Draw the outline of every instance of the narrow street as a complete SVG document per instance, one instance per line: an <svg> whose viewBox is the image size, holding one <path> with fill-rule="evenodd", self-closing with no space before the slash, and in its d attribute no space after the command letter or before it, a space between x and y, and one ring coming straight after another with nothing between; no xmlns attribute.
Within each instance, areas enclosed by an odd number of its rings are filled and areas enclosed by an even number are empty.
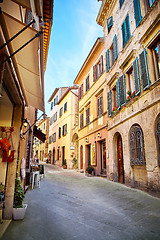
<svg viewBox="0 0 160 240"><path fill-rule="evenodd" d="M2 238L2 240L15 240L19 239L24 240L40 239L47 240L133 240L156 240L160 239L160 199L151 196L139 190L129 188L123 185L107 181L106 179L95 177L87 177L80 173L78 173L74 170L66 170L50 165L45 165L45 177L41 182L41 187L33 190L28 190L24 201L29 204L24 221L12 221L7 231Z"/></svg>

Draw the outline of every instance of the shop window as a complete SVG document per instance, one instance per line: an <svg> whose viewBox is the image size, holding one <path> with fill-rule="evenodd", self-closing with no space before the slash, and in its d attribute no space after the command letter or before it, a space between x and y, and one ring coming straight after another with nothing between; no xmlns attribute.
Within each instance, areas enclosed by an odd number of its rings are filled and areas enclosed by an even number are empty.
<svg viewBox="0 0 160 240"><path fill-rule="evenodd" d="M131 36L130 29L129 19L129 15L127 13L127 16L121 27L122 33L123 44L123 48L124 48Z"/></svg>
<svg viewBox="0 0 160 240"><path fill-rule="evenodd" d="M155 133L156 137L157 149L158 157L159 167L160 165L160 114L159 116L156 123L156 129Z"/></svg>
<svg viewBox="0 0 160 240"><path fill-rule="evenodd" d="M140 126L136 124L131 127L129 135L130 151L130 160L131 166L138 165L145 165L146 163L145 158L144 145L144 141L143 132Z"/></svg>
<svg viewBox="0 0 160 240"><path fill-rule="evenodd" d="M103 108L102 103L102 96L100 96L97 100L97 115L98 117L102 116L103 110L102 106Z"/></svg>
<svg viewBox="0 0 160 240"><path fill-rule="evenodd" d="M83 128L84 124L84 116L83 112L80 116L80 128Z"/></svg>
<svg viewBox="0 0 160 240"><path fill-rule="evenodd" d="M90 120L90 108L87 108L86 113L86 125L89 124Z"/></svg>
<svg viewBox="0 0 160 240"><path fill-rule="evenodd" d="M89 89L89 75L86 79L86 93Z"/></svg>

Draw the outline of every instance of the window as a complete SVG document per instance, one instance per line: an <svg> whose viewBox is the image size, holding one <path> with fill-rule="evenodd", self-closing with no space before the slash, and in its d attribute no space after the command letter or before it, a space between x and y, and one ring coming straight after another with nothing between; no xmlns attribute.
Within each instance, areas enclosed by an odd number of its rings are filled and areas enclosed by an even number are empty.
<svg viewBox="0 0 160 240"><path fill-rule="evenodd" d="M154 77L155 81L159 79L160 77L160 38L150 49L151 51L153 64L154 72Z"/></svg>
<svg viewBox="0 0 160 240"><path fill-rule="evenodd" d="M66 125L63 125L62 130L62 134L64 137L67 133L67 124L65 124Z"/></svg>
<svg viewBox="0 0 160 240"><path fill-rule="evenodd" d="M109 33L113 25L113 17L112 16L107 19L107 23L108 33Z"/></svg>
<svg viewBox="0 0 160 240"><path fill-rule="evenodd" d="M160 164L160 114L159 116L156 123L156 129L155 133L156 137L157 148L158 158L159 166Z"/></svg>
<svg viewBox="0 0 160 240"><path fill-rule="evenodd" d="M57 149L57 160L59 160L59 149Z"/></svg>
<svg viewBox="0 0 160 240"><path fill-rule="evenodd" d="M54 122L57 121L57 111L53 116L53 120Z"/></svg>
<svg viewBox="0 0 160 240"><path fill-rule="evenodd" d="M142 19L141 13L140 4L139 0L134 0L134 13L136 24L136 26L137 28L140 23Z"/></svg>
<svg viewBox="0 0 160 240"><path fill-rule="evenodd" d="M82 83L79 89L79 101L83 96L83 85Z"/></svg>
<svg viewBox="0 0 160 240"><path fill-rule="evenodd" d="M53 136L53 142L56 142L56 133L54 133Z"/></svg>
<svg viewBox="0 0 160 240"><path fill-rule="evenodd" d="M115 34L113 40L113 41L110 48L106 51L106 72L110 71L109 70L116 60L118 56L117 45L117 38Z"/></svg>
<svg viewBox="0 0 160 240"><path fill-rule="evenodd" d="M54 121L54 114L50 119L50 125L52 125Z"/></svg>
<svg viewBox="0 0 160 240"><path fill-rule="evenodd" d="M61 127L59 127L59 138L61 138Z"/></svg>
<svg viewBox="0 0 160 240"><path fill-rule="evenodd" d="M145 10L146 14L147 13L149 9L153 4L155 1L156 0L144 0Z"/></svg>
<svg viewBox="0 0 160 240"><path fill-rule="evenodd" d="M138 62L138 58L136 58L133 63L133 71L134 83L135 91L135 95L138 95L141 91L140 83L139 70ZM132 78L132 76L129 77Z"/></svg>
<svg viewBox="0 0 160 240"><path fill-rule="evenodd" d="M86 79L86 93L89 89L89 75Z"/></svg>
<svg viewBox="0 0 160 240"><path fill-rule="evenodd" d="M64 105L64 112L68 111L67 110L67 101Z"/></svg>
<svg viewBox="0 0 160 240"><path fill-rule="evenodd" d="M97 100L97 115L98 117L102 116L102 96L100 96Z"/></svg>
<svg viewBox="0 0 160 240"><path fill-rule="evenodd" d="M61 117L63 113L63 107L60 108L59 116Z"/></svg>
<svg viewBox="0 0 160 240"><path fill-rule="evenodd" d="M124 0L119 0L120 8L120 10L124 2Z"/></svg>
<svg viewBox="0 0 160 240"><path fill-rule="evenodd" d="M131 36L130 31L129 17L128 13L127 16L121 27L122 33L123 45L123 49L124 47L127 43Z"/></svg>
<svg viewBox="0 0 160 240"><path fill-rule="evenodd" d="M86 113L86 125L89 124L90 120L90 108L87 108Z"/></svg>
<svg viewBox="0 0 160 240"><path fill-rule="evenodd" d="M103 72L103 55L101 55L100 59L97 64L96 63L93 67L93 81L96 81L98 78Z"/></svg>
<svg viewBox="0 0 160 240"><path fill-rule="evenodd" d="M84 117L83 112L80 116L80 128L83 128L84 124Z"/></svg>
<svg viewBox="0 0 160 240"><path fill-rule="evenodd" d="M116 106L119 108L126 103L126 88L125 79L125 75L123 74L124 75L120 76L116 83Z"/></svg>
<svg viewBox="0 0 160 240"><path fill-rule="evenodd" d="M146 163L145 159L144 146L144 139L142 130L140 126L136 124L132 126L129 134L130 152L130 160L131 166L136 165L145 165Z"/></svg>
<svg viewBox="0 0 160 240"><path fill-rule="evenodd" d="M143 90L147 89L150 85L150 81L148 68L147 57L146 53L146 49L144 49L139 56L140 63L141 77L142 82Z"/></svg>
<svg viewBox="0 0 160 240"><path fill-rule="evenodd" d="M51 102L51 111L53 108L53 102Z"/></svg>
<svg viewBox="0 0 160 240"><path fill-rule="evenodd" d="M107 93L108 107L108 116L110 117L112 114L112 94L111 90Z"/></svg>

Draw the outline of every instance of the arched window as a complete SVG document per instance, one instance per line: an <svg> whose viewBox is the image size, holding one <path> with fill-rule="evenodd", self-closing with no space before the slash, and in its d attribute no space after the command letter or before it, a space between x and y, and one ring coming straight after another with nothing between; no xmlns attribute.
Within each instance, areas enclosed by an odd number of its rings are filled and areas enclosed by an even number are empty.
<svg viewBox="0 0 160 240"><path fill-rule="evenodd" d="M156 132L155 130L156 138L157 148L158 156L159 166L160 164L160 114L159 116L156 123Z"/></svg>
<svg viewBox="0 0 160 240"><path fill-rule="evenodd" d="M142 130L140 126L138 125L133 125L130 130L129 140L130 142L130 161L132 166L135 165L145 165L146 163L145 159L144 146L144 139Z"/></svg>

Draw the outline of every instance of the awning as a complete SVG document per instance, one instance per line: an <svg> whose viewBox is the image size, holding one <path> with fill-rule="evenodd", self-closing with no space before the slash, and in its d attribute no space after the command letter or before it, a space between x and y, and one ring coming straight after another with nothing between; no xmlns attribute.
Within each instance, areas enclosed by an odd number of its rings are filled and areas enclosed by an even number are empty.
<svg viewBox="0 0 160 240"><path fill-rule="evenodd" d="M44 143L46 139L46 135L39 130L38 131L37 126L34 126L33 129L33 135L43 142Z"/></svg>
<svg viewBox="0 0 160 240"><path fill-rule="evenodd" d="M39 37L35 39L12 57L13 62L16 66L16 70L22 89L27 104L36 108L44 112L44 86L43 84L44 78L43 74L41 75L40 66L39 68L40 62L40 55L39 53L40 39ZM4 36L6 41L7 41L18 32L26 25L23 23L3 12L0 21ZM22 33L16 38L8 44L9 49L11 54L32 38L34 37L37 31L29 27ZM42 64L41 68L43 68Z"/></svg>

